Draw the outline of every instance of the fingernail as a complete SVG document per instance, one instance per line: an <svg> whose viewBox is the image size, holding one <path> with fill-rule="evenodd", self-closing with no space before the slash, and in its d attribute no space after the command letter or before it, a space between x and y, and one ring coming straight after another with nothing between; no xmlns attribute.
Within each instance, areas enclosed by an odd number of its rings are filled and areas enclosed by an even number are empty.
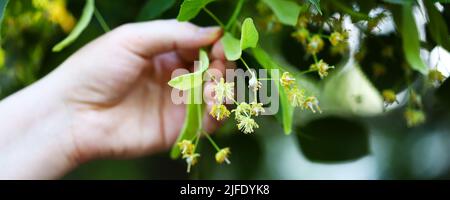
<svg viewBox="0 0 450 200"><path fill-rule="evenodd" d="M206 36L216 36L221 31L220 27L207 27L203 28L200 28L199 30L199 34Z"/></svg>

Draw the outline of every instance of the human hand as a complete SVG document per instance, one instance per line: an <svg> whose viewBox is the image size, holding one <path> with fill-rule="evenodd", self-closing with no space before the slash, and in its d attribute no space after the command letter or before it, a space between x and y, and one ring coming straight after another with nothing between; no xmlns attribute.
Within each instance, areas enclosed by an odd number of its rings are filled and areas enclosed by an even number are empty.
<svg viewBox="0 0 450 200"><path fill-rule="evenodd" d="M224 70L225 59L221 46L217 42L221 34L220 28L201 28L188 23L181 23L174 20L163 20L150 22L124 25L106 34L87 45L66 60L63 64L41 81L19 93L12 96L0 104L0 111L12 108L6 105L14 100L19 102L32 97L41 96L42 100L51 99L50 103L39 104L42 110L38 116L43 115L45 121L49 115L59 116L48 120L47 128L54 129L56 137L55 144L47 145L54 153L49 163L56 163L59 169L54 169L54 173L49 172L42 177L55 177L82 162L102 157L128 158L147 154L166 149L173 144L183 124L185 113L185 105L174 105L171 100L171 89L167 83L171 77L172 71L179 67L192 66L198 55L199 48L214 44L211 54L212 68ZM215 122L206 117L206 130L214 128ZM41 128L33 122L33 129ZM31 161L21 161L29 165ZM66 163L58 163L58 159ZM39 140L46 140L39 136ZM32 132L23 135L32 135Z"/></svg>

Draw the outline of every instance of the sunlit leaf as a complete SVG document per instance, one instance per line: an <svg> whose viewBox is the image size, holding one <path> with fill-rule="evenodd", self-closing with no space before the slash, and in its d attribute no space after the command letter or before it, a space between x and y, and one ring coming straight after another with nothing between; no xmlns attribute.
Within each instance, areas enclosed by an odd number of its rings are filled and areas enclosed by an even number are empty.
<svg viewBox="0 0 450 200"><path fill-rule="evenodd" d="M427 10L427 11L429 18L429 26L428 26L430 34L433 40L439 45L450 51L450 37L447 26L442 15L437 9L433 3L429 1L424 1L424 4Z"/></svg>
<svg viewBox="0 0 450 200"><path fill-rule="evenodd" d="M263 2L267 4L273 11L276 16L277 16L281 23L288 25L295 26L297 23L298 17L300 13L301 9L301 7L295 2L287 0L263 0Z"/></svg>
<svg viewBox="0 0 450 200"><path fill-rule="evenodd" d="M83 10L81 17L78 22L77 24L72 31L65 39L54 46L52 50L55 52L59 52L60 51L71 44L72 43L77 39L90 22L94 13L95 6L94 1L95 0L86 0L86 3Z"/></svg>
<svg viewBox="0 0 450 200"><path fill-rule="evenodd" d="M208 4L214 1L215 0L184 0L182 4L178 15L177 18L178 21L188 21L196 17L201 10L203 8Z"/></svg>
<svg viewBox="0 0 450 200"><path fill-rule="evenodd" d="M237 60L241 57L242 51L240 44L240 41L233 36L232 34L227 32L224 35L220 40L223 46L224 52L227 59L228 60L233 61Z"/></svg>
<svg viewBox="0 0 450 200"><path fill-rule="evenodd" d="M241 36L240 47L241 45L241 50L244 50L248 48L255 48L257 45L259 39L259 35L257 30L251 18L246 18L243 23L242 27Z"/></svg>
<svg viewBox="0 0 450 200"><path fill-rule="evenodd" d="M144 21L154 19L158 17L173 6L176 2L176 0L148 0L140 12L138 19L140 21Z"/></svg>
<svg viewBox="0 0 450 200"><path fill-rule="evenodd" d="M282 120L283 127L285 134L290 134L292 131L292 120L294 112L294 108L291 105L287 97L287 95L285 89L278 83L280 82L275 80L274 82L277 86L279 93L280 99L280 103L282 116L281 120ZM281 67L273 61L270 57L263 49L259 48L254 48L252 52L254 57L260 65L264 68L269 70L270 73L270 69L281 69Z"/></svg>
<svg viewBox="0 0 450 200"><path fill-rule="evenodd" d="M203 72L207 70L209 65L209 61L207 53L203 50L200 50L200 52L199 59L200 57L199 69L195 72L187 74L182 75L174 78L167 83L172 87L181 90L188 90L192 88L197 87L202 84Z"/></svg>

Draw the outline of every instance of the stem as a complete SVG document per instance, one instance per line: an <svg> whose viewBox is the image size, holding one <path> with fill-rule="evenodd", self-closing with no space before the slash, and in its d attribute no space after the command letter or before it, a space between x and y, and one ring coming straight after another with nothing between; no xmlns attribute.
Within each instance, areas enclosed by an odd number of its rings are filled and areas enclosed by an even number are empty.
<svg viewBox="0 0 450 200"><path fill-rule="evenodd" d="M197 136L195 142L194 151L192 152L196 152L196 148L197 149L200 138L201 131L200 133L200 130L197 134Z"/></svg>
<svg viewBox="0 0 450 200"><path fill-rule="evenodd" d="M236 20L238 16L239 15L243 5L244 1L245 0L239 0L233 13L226 25L225 30L229 30Z"/></svg>
<svg viewBox="0 0 450 200"><path fill-rule="evenodd" d="M97 20L102 28L105 32L109 32L111 30L109 26L107 24L103 17L97 8L95 6L94 13L94 14Z"/></svg>
<svg viewBox="0 0 450 200"><path fill-rule="evenodd" d="M311 69L307 70L306 70L298 73L299 76L312 72L315 72L317 70Z"/></svg>
<svg viewBox="0 0 450 200"><path fill-rule="evenodd" d="M203 9L212 19L224 29L225 28L224 24L220 21L221 20L216 17L218 16L216 16L209 10L205 7Z"/></svg>
<svg viewBox="0 0 450 200"><path fill-rule="evenodd" d="M312 54L314 60L316 64L319 62L317 57L316 54Z"/></svg>
<svg viewBox="0 0 450 200"><path fill-rule="evenodd" d="M215 149L219 152L221 149L219 147L213 140L206 131L202 130L202 131L206 137L210 142Z"/></svg>
<svg viewBox="0 0 450 200"><path fill-rule="evenodd" d="M251 71L249 67L245 61L241 56L240 59L247 69L247 70Z"/></svg>

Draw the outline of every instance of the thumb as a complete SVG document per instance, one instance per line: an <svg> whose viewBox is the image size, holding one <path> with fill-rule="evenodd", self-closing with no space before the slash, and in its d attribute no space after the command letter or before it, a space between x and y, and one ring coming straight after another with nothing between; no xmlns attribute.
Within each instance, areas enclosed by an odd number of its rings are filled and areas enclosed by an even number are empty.
<svg viewBox="0 0 450 200"><path fill-rule="evenodd" d="M110 33L120 38L131 51L141 56L148 57L152 57L152 56L170 51L184 49L196 49L213 44L215 42L221 37L221 29L217 27L199 27L187 22L179 22L175 20L158 20L150 22L138 23L123 25Z"/></svg>

